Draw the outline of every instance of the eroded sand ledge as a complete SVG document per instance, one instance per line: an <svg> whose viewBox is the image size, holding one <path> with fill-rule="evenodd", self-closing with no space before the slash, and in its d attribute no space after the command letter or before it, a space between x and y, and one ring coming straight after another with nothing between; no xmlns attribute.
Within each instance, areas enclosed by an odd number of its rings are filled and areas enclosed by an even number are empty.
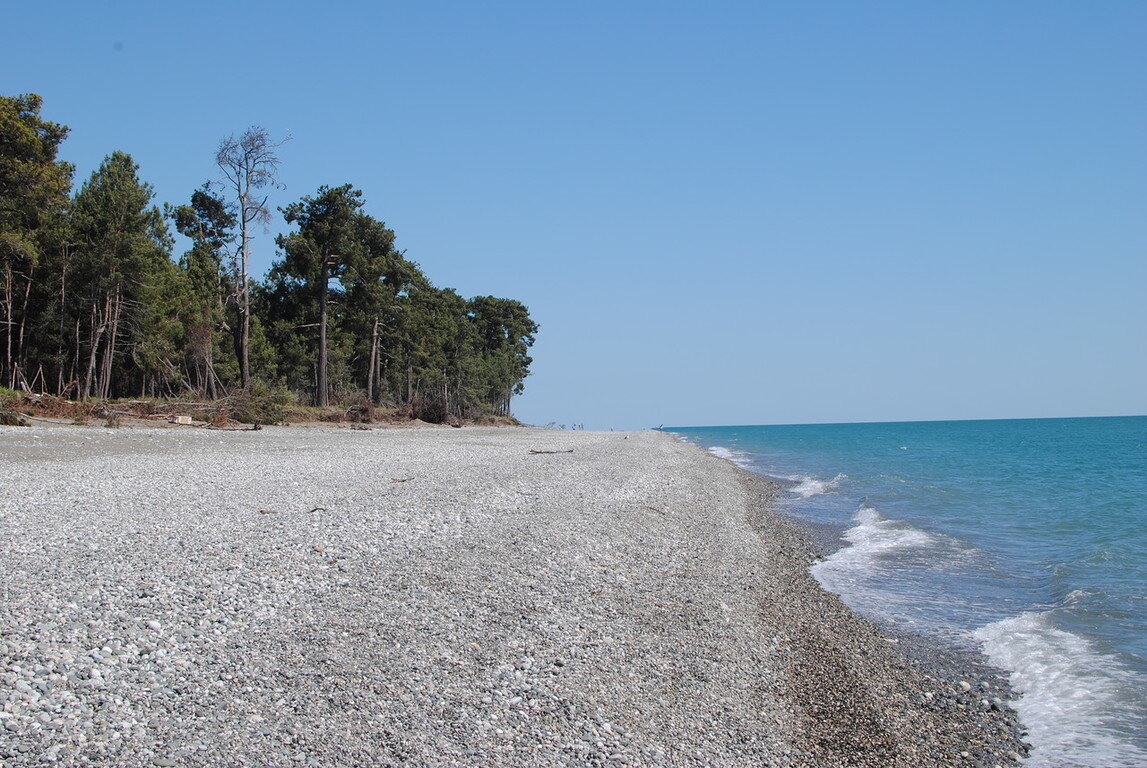
<svg viewBox="0 0 1147 768"><path fill-rule="evenodd" d="M723 461L659 433L593 433L527 429L399 429L271 428L256 432L37 427L0 429L0 758L7 764L326 766L772 765L777 766L944 766L1004 764L1015 745L1010 713L980 709L979 700L900 658L897 645L819 588L807 573L810 547L798 528L769 510L771 488Z"/></svg>

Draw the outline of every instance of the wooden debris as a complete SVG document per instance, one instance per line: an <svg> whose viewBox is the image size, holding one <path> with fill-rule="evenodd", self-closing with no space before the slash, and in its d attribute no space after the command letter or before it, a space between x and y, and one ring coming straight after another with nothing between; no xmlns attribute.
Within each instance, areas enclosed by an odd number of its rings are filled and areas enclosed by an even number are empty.
<svg viewBox="0 0 1147 768"><path fill-rule="evenodd" d="M414 479L414 475L410 477L402 478L391 478L391 483L400 483L407 482Z"/></svg>
<svg viewBox="0 0 1147 768"><path fill-rule="evenodd" d="M328 511L328 509L324 507L318 506L316 506L310 510L310 513L312 513L320 511Z"/></svg>
<svg viewBox="0 0 1147 768"><path fill-rule="evenodd" d="M278 510L268 509L260 509L258 513L262 515L277 514Z"/></svg>
<svg viewBox="0 0 1147 768"><path fill-rule="evenodd" d="M575 449L561 450L540 450L530 449L528 453L533 455L546 454L573 453Z"/></svg>

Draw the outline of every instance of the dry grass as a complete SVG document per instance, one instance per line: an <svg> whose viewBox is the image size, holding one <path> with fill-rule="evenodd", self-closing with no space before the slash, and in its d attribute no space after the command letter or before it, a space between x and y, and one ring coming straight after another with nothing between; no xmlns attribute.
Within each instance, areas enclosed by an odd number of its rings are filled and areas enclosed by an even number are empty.
<svg viewBox="0 0 1147 768"><path fill-rule="evenodd" d="M111 427L143 422L157 425L173 421L175 416L188 416L197 424L220 428L233 427L240 424L268 425L289 423L378 424L398 425L416 421L462 426L522 426L511 417L485 414L463 421L434 407L434 403L418 403L414 406L394 407L372 404L364 398L352 398L346 402L325 407L306 406L286 402L287 398L279 393L261 392L239 393L214 401L171 399L101 401L74 401L45 394L39 395L0 389L0 425L26 425L28 417L66 421L79 425L98 423Z"/></svg>

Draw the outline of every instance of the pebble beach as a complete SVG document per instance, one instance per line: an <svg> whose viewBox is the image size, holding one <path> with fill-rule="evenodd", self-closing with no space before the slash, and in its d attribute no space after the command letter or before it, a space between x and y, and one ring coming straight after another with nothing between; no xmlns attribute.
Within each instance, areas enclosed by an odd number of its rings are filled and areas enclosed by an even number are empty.
<svg viewBox="0 0 1147 768"><path fill-rule="evenodd" d="M878 627L854 614L808 574L817 553L804 530L772 509L776 488L718 457L659 432L582 432L520 428L418 428L270 427L256 431L40 426L0 428L0 761L6 766L780 766L983 767L1017 765L1025 749L1003 676Z"/></svg>

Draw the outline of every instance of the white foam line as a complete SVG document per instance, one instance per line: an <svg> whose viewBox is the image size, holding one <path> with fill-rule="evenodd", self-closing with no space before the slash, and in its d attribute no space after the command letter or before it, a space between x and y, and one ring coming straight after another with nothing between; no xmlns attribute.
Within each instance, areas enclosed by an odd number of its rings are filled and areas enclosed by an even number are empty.
<svg viewBox="0 0 1147 768"><path fill-rule="evenodd" d="M843 537L850 544L813 566L813 574L823 580L827 577L831 583L831 575L870 569L877 559L898 550L927 547L937 543L936 538L924 531L885 518L876 510L870 507L861 507L852 519L858 524L844 532Z"/></svg>
<svg viewBox="0 0 1147 768"><path fill-rule="evenodd" d="M743 468L748 467L751 463L749 458L745 453L737 451L721 446L713 446L707 450L715 456L729 461Z"/></svg>
<svg viewBox="0 0 1147 768"><path fill-rule="evenodd" d="M805 499L818 495L826 493L837 488L843 481L847 479L847 475L839 474L828 480L823 480L808 476L803 476L799 478L799 482L794 487L789 489L791 493L793 493Z"/></svg>
<svg viewBox="0 0 1147 768"><path fill-rule="evenodd" d="M1147 765L1147 751L1130 743L1117 725L1123 723L1129 732L1142 732L1144 713L1136 702L1136 691L1147 689L1147 679L1122 665L1116 657L1099 652L1087 639L1054 626L1049 614L1031 612L983 626L973 634L992 663L1011 671L1011 686L1022 695L1013 704L1028 730L1033 752L1026 768L1142 768Z"/></svg>

